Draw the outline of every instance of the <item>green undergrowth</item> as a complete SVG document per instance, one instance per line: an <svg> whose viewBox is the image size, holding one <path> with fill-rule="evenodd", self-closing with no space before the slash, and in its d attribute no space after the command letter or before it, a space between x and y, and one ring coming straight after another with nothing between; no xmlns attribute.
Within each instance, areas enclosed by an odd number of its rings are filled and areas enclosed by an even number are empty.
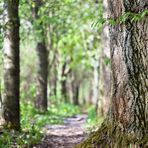
<svg viewBox="0 0 148 148"><path fill-rule="evenodd" d="M97 114L94 106L90 106L89 108L88 106L87 113L88 111L88 116L87 120L86 125L85 125L87 130L89 131L87 132L91 132L91 131L96 129L96 127L97 129L99 125L100 126L104 119L104 117L100 115Z"/></svg>
<svg viewBox="0 0 148 148"><path fill-rule="evenodd" d="M80 113L79 107L69 104L64 104L64 103L53 105L55 104L51 104L46 113L39 112L37 109L35 109L31 103L26 103L28 104L21 104L21 130L20 132L3 130L0 134L0 148L9 148L13 147L24 148L28 148L32 146L30 145L34 145L38 143L44 135L42 131L42 129L45 125L52 124L62 124L64 119L64 118Z"/></svg>

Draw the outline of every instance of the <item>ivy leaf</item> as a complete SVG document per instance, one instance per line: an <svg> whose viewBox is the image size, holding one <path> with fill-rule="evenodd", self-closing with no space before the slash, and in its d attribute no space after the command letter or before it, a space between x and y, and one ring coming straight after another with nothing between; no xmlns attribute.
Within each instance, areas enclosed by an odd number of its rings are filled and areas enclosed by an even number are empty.
<svg viewBox="0 0 148 148"><path fill-rule="evenodd" d="M147 14L148 16L148 10L145 10L143 13L142 11L141 18L144 18Z"/></svg>

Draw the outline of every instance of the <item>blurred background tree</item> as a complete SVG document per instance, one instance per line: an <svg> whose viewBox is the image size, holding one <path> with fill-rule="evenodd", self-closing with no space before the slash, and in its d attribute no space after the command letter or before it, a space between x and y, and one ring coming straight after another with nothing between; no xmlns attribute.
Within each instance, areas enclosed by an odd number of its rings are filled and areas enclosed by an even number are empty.
<svg viewBox="0 0 148 148"><path fill-rule="evenodd" d="M30 135L36 131L36 139L38 139L39 129L47 123L61 123L62 119L58 116L68 116L80 113L85 113L89 112L88 117L88 125L95 125L102 120L108 110L110 86L110 63L109 42L107 26L103 27L104 22L99 20L103 17L103 10L105 13L105 5L102 1L90 0L80 1L82 0L44 0L40 1L36 0L20 0L19 12L20 26L20 96L21 118L21 126L23 131L28 130ZM4 25L3 20L4 12L3 1L1 0L0 3L0 23L1 21L0 30L1 31L0 38L0 52L1 63L0 67L1 87L0 91L3 97L4 93L3 64L3 60L4 52L3 54ZM32 122L36 122L35 129L32 125Z"/></svg>
<svg viewBox="0 0 148 148"><path fill-rule="evenodd" d="M59 102L64 101L65 103L82 104L84 103L89 104L91 103L97 106L99 100L101 105L101 97L100 100L98 94L101 94L104 90L100 90L102 78L99 84L99 74L102 70L100 62L102 62L100 59L103 49L101 38L102 36L102 24L95 25L98 19L98 18L102 16L103 9L102 3L94 1L94 2L88 0L84 2L79 1L49 1L51 2L42 1L42 4L39 4L40 8L37 13L38 19L34 19L36 8L35 10L36 4L34 0L29 2L24 0L21 4L20 9L21 25L21 29L22 39L21 43L22 48L21 53L22 68L21 73L22 79L25 79L25 81L21 81L21 89L30 92L34 93L33 96L26 96L26 101L34 98L37 90L35 78L37 74L37 70L35 69L37 60L35 50L35 45L41 37L41 33L44 32L42 35L45 40L46 47L48 51L48 89L48 103L53 101ZM102 59L106 64L110 61L106 58ZM95 77L96 65L97 67L97 71L96 73L98 78L93 78ZM44 53L43 48L41 52L38 56ZM29 95L28 93L24 93L21 95ZM27 83L28 80L33 83ZM41 61L43 62L44 57ZM33 54L28 54L31 52ZM40 62L40 66L42 65ZM45 70L43 73L45 74ZM28 61L35 61L31 62Z"/></svg>

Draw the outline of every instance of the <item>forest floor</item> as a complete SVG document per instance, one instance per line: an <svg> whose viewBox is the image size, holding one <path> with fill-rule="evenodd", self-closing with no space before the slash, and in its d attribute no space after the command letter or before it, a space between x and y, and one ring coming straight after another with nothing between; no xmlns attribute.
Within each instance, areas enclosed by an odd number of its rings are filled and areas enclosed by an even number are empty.
<svg viewBox="0 0 148 148"><path fill-rule="evenodd" d="M73 147L81 142L87 138L87 135L85 131L85 124L87 119L87 115L85 114L81 114L83 115L77 115L70 117L64 119L64 123L61 125L47 125L43 128L43 132L45 135L45 136L39 144L33 147L34 148L73 148Z"/></svg>

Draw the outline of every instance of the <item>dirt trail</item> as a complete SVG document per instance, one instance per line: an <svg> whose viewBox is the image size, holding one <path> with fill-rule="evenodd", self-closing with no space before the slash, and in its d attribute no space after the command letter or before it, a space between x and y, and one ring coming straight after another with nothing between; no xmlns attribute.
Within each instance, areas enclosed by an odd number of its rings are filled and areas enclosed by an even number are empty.
<svg viewBox="0 0 148 148"><path fill-rule="evenodd" d="M66 118L63 125L47 125L44 129L44 133L45 131L46 136L41 142L41 144L39 144L33 147L34 148L72 148L77 144L83 141L87 136L85 132L84 125L86 123L87 115L83 114L84 115L76 115L72 117Z"/></svg>

